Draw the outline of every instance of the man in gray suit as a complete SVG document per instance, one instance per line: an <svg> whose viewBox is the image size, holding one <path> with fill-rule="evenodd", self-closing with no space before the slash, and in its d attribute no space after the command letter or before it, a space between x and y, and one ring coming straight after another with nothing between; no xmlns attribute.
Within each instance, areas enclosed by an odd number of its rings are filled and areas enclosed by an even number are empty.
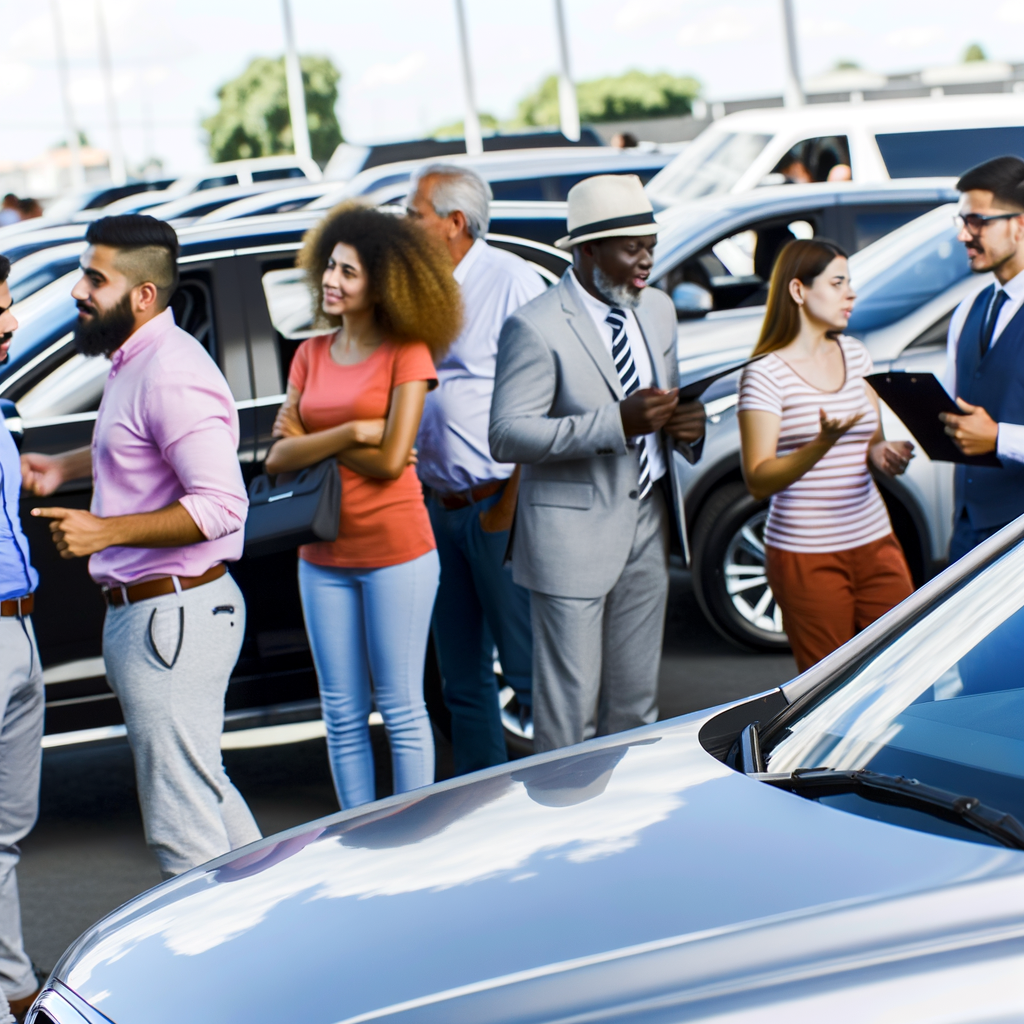
<svg viewBox="0 0 1024 1024"><path fill-rule="evenodd" d="M671 483L673 446L692 462L697 460L705 431L703 405L678 402L675 310L667 294L647 287L658 226L639 179L631 175L605 175L585 180L569 191L568 235L556 244L573 252L574 265L556 286L511 314L500 335L489 437L495 459L524 465L512 550L514 581L530 590L533 635L534 741L538 753L655 721L657 714L657 682L668 588L669 502L662 485Z"/></svg>

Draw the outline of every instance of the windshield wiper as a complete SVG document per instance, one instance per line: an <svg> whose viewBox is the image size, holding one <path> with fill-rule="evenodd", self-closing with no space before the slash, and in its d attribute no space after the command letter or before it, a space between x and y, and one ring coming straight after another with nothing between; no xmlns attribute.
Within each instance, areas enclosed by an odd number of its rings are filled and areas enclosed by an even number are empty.
<svg viewBox="0 0 1024 1024"><path fill-rule="evenodd" d="M761 781L811 797L815 790L825 791L865 789L888 794L894 801L932 813L939 812L959 818L961 822L994 839L1004 846L1024 850L1024 825L1012 814L984 804L976 797L962 795L922 783L917 780L865 770L842 770L823 768L810 768L782 774L757 773Z"/></svg>

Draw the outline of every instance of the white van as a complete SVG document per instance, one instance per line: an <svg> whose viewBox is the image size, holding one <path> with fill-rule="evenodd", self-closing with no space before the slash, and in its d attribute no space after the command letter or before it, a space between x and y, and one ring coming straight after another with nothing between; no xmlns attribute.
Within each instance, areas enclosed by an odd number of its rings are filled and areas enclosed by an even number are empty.
<svg viewBox="0 0 1024 1024"><path fill-rule="evenodd" d="M812 104L798 109L774 108L737 112L713 122L697 139L647 184L647 191L658 208L714 194L745 191L789 181L826 181L837 164L848 167L853 181L864 184L892 179L944 176L957 177L971 167L993 157L1009 154L1024 156L1024 94L1006 94L833 104Z"/></svg>

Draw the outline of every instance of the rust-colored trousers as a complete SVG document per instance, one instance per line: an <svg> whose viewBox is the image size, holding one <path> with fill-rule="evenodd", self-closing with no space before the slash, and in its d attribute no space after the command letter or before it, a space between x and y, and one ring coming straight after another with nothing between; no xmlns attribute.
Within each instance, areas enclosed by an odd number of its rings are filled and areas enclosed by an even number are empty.
<svg viewBox="0 0 1024 1024"><path fill-rule="evenodd" d="M767 578L782 612L783 621L799 671L804 671L825 657L912 593L913 585L902 548L893 534L854 549L824 553L798 553L767 546Z"/></svg>

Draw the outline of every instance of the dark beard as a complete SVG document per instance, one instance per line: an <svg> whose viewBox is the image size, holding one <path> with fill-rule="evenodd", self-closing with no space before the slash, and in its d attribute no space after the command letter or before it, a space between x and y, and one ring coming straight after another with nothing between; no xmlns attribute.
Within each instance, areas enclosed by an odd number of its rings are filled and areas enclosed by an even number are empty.
<svg viewBox="0 0 1024 1024"><path fill-rule="evenodd" d="M86 356L110 355L130 337L135 328L134 314L131 308L131 295L129 291L113 308L105 312L96 311L90 320L77 319L74 331L74 343L78 352ZM78 308L96 309L77 302Z"/></svg>

